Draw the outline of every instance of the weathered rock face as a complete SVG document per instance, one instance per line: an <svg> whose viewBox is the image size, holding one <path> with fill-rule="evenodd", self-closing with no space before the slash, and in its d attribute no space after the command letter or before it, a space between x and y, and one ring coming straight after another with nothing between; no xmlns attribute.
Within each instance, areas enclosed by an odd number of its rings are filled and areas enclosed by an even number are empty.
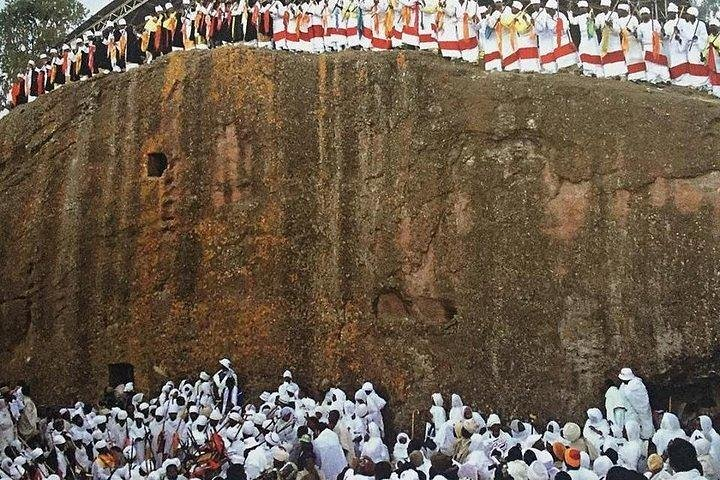
<svg viewBox="0 0 720 480"><path fill-rule="evenodd" d="M409 424L411 410L427 405L433 390L454 391L484 410L503 405L503 413L580 416L588 405L600 403L605 377L629 363L653 385L710 374L718 365L720 266L720 107L715 101L610 81L594 81L571 76L487 75L476 68L417 53L307 56L226 48L175 55L147 68L62 89L14 112L0 124L0 241L2 378L30 380L41 403L96 396L107 380L107 363L132 362L140 388L155 387L166 378L213 368L220 355L233 358L250 391L276 386L283 368L289 367L313 394L335 382L347 388L372 378L390 400L398 422ZM164 153L169 167L158 178L147 176L148 153Z"/></svg>

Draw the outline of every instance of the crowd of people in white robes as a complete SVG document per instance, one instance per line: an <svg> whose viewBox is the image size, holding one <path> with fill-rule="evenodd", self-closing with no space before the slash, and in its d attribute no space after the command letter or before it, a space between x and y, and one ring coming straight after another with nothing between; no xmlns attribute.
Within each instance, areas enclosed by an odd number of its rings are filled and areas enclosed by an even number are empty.
<svg viewBox="0 0 720 480"><path fill-rule="evenodd" d="M696 7L667 4L666 11L660 13L657 2L640 5L624 0L603 0L591 5L585 0L577 0L570 9L562 9L556 0L495 0L488 7L477 0L197 0L183 0L182 7L171 3L155 6L155 13L146 17L144 25L137 29L122 18L108 22L104 29L86 32L82 37L56 48L50 48L36 60L30 60L25 71L17 73L6 102L10 108L23 104L66 84L113 72L121 72L175 51L238 44L296 52L322 53L353 49L380 51L402 48L434 51L447 58L475 63L482 59L485 70L551 73L573 67L587 76L615 78L692 87L720 96L720 12L703 22Z"/></svg>
<svg viewBox="0 0 720 480"><path fill-rule="evenodd" d="M720 438L709 416L700 416L693 425L681 426L677 416L670 412L652 412L646 386L628 367L621 370L618 384L608 387L604 409L589 408L583 428L576 423L551 421L542 426L527 418L502 419L497 413L476 411L457 394L451 394L449 407L440 393L432 394L424 427L390 436L383 418L389 405L369 381L349 395L340 388L330 388L321 399L307 397L288 370L284 372L281 386L245 403L233 364L224 358L214 376L202 371L198 378L166 383L155 398L136 392L132 382L109 391L101 401L49 408L40 416L25 386L3 387L0 392L0 480L189 480L553 480L717 480L720 476Z"/></svg>

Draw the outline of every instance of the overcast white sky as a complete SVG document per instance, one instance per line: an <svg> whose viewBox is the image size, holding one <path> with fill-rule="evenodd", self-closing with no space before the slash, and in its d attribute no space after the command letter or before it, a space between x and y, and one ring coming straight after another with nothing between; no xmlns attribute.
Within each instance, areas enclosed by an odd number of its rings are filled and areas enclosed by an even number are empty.
<svg viewBox="0 0 720 480"><path fill-rule="evenodd" d="M81 0L82 2L90 12L90 14L94 13L110 1L111 0ZM0 8L5 5L5 0L0 0Z"/></svg>

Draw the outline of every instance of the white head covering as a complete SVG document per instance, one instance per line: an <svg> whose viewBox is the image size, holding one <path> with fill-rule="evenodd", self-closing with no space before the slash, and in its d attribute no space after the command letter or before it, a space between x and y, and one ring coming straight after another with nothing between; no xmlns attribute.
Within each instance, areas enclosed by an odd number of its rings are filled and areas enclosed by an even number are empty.
<svg viewBox="0 0 720 480"><path fill-rule="evenodd" d="M581 0L577 2L577 6L580 8L587 8L588 6L588 2L584 0Z"/></svg>
<svg viewBox="0 0 720 480"><path fill-rule="evenodd" d="M630 10L630 6L627 4L622 3L617 5L617 10L621 10L629 12Z"/></svg>
<svg viewBox="0 0 720 480"><path fill-rule="evenodd" d="M687 14L692 16L696 18L698 17L699 13L698 9L695 7L691 6L686 10Z"/></svg>
<svg viewBox="0 0 720 480"><path fill-rule="evenodd" d="M500 419L498 415L494 413L488 417L487 422L487 427L488 429L496 425L501 425Z"/></svg>
<svg viewBox="0 0 720 480"><path fill-rule="evenodd" d="M652 437L652 442L655 444L657 453L662 455L666 450L668 443L675 438L681 438L686 439L685 431L681 429L679 421L676 415L669 412L663 413L660 428Z"/></svg>
<svg viewBox="0 0 720 480"><path fill-rule="evenodd" d="M581 452L580 450L580 463L581 467L588 469L592 468L591 467L591 460L589 455L586 451L582 450Z"/></svg>
<svg viewBox="0 0 720 480"><path fill-rule="evenodd" d="M549 475L547 470L545 466L540 461L536 460L530 464L527 470L527 476L528 480L549 480Z"/></svg>
<svg viewBox="0 0 720 480"><path fill-rule="evenodd" d="M607 473L614 465L612 461L609 457L603 455L599 457L594 461L593 466L593 470L596 475L601 479L605 477Z"/></svg>
<svg viewBox="0 0 720 480"><path fill-rule="evenodd" d="M517 0L516 0L512 2L511 7L520 10L524 9L523 8L523 6L521 2Z"/></svg>
<svg viewBox="0 0 720 480"><path fill-rule="evenodd" d="M641 7L643 8L640 8L639 13L640 15L647 14L648 14L649 16L650 12L649 8L645 7Z"/></svg>
<svg viewBox="0 0 720 480"><path fill-rule="evenodd" d="M126 26L127 24L126 20L124 18L120 18L122 19L119 19L118 24L121 26Z"/></svg>
<svg viewBox="0 0 720 480"><path fill-rule="evenodd" d="M400 480L419 480L418 472L413 469L409 469L402 472L399 477Z"/></svg>
<svg viewBox="0 0 720 480"><path fill-rule="evenodd" d="M571 422L569 422L564 425L562 434L565 439L570 442L574 442L579 439L581 435L581 431L580 427L576 424Z"/></svg>
<svg viewBox="0 0 720 480"><path fill-rule="evenodd" d="M679 11L678 6L675 4L671 2L672 3L669 3L667 8L667 12L671 12L678 13Z"/></svg>
<svg viewBox="0 0 720 480"><path fill-rule="evenodd" d="M556 0L547 0L546 5L545 3L545 8L552 9L556 9L558 8L558 4Z"/></svg>
<svg viewBox="0 0 720 480"><path fill-rule="evenodd" d="M407 459L409 455L408 453L409 437L406 433L402 432L397 435L396 439L396 443L393 450L393 459L396 461L403 461Z"/></svg>

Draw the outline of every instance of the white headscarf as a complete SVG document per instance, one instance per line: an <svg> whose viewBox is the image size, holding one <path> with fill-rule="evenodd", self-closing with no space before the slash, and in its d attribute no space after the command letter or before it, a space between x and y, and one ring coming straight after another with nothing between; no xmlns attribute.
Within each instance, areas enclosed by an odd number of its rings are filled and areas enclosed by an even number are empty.
<svg viewBox="0 0 720 480"><path fill-rule="evenodd" d="M557 421L550 421L547 425L544 433L542 438L544 442L548 444L552 444L559 441L562 441L560 433L560 427Z"/></svg>
<svg viewBox="0 0 720 480"><path fill-rule="evenodd" d="M397 435L396 440L393 451L393 460L396 462L402 461L403 462L407 460L409 456L408 451L409 437L406 433L402 432Z"/></svg>
<svg viewBox="0 0 720 480"><path fill-rule="evenodd" d="M447 415L445 410L443 407L443 401L442 396L438 393L434 393L432 396L433 404L430 408L430 413L432 417L433 425L436 431L436 435L442 429L442 425L447 421Z"/></svg>
<svg viewBox="0 0 720 480"><path fill-rule="evenodd" d="M390 460L387 446L384 445L381 438L380 430L377 424L371 422L368 426L368 433L369 437L368 441L364 442L361 453L362 456L366 456L371 459L375 463L377 463Z"/></svg>
<svg viewBox="0 0 720 480"><path fill-rule="evenodd" d="M451 401L451 408L449 416L449 420L455 422L463 419L463 414L464 406L461 397L457 394L452 394Z"/></svg>
<svg viewBox="0 0 720 480"><path fill-rule="evenodd" d="M593 471L601 480L604 479L608 472L614 465L612 461L609 457L605 456L599 456L595 461L593 465Z"/></svg>
<svg viewBox="0 0 720 480"><path fill-rule="evenodd" d="M647 452L644 441L640 439L640 427L637 421L631 420L625 423L625 427L627 434L627 440L619 450L619 464L625 468L640 472L644 470L646 466L646 456Z"/></svg>
<svg viewBox="0 0 720 480"><path fill-rule="evenodd" d="M660 429L652 436L652 441L656 448L657 453L661 455L665 453L668 443L675 438L681 438L687 440L685 432L681 429L679 421L676 415L667 411L662 417Z"/></svg>

